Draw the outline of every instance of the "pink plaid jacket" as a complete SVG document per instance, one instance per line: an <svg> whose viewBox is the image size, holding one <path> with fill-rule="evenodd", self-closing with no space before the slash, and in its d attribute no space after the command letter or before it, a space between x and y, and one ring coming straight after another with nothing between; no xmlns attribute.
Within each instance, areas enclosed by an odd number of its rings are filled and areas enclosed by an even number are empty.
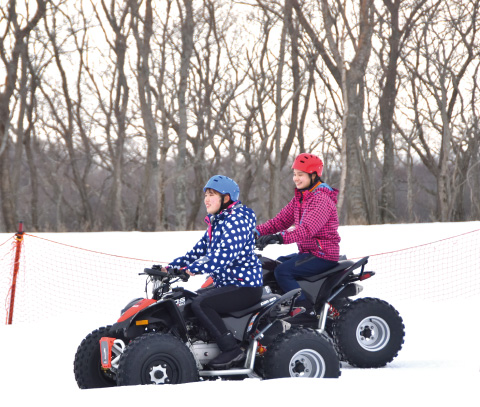
<svg viewBox="0 0 480 407"><path fill-rule="evenodd" d="M336 207L338 190L330 187L326 184L320 184L307 191L295 190L295 196L274 218L256 227L261 236L281 232L284 244L297 243L300 253L310 253L320 258L333 261L339 261L339 247L340 237L338 233L339 221ZM293 229L287 230L293 225Z"/></svg>

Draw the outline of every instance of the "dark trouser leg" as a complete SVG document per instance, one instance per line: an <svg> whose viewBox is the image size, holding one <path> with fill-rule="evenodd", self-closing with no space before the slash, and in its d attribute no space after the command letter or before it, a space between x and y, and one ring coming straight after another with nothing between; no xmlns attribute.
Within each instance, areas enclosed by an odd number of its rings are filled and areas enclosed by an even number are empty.
<svg viewBox="0 0 480 407"><path fill-rule="evenodd" d="M241 310L249 307L259 302L263 291L262 287L249 287L225 286L207 291L195 298L192 304L192 310L201 323L210 333L218 343L219 339L228 331L220 315L235 311Z"/></svg>
<svg viewBox="0 0 480 407"><path fill-rule="evenodd" d="M247 308L259 302L263 291L263 287L245 287L227 286L213 289L206 292L195 298L192 304L192 309L202 325L210 332L215 339L222 353L212 360L209 364L212 368L217 369L227 368L233 363L243 360L244 354L232 333L228 331L220 315L222 313L227 313Z"/></svg>

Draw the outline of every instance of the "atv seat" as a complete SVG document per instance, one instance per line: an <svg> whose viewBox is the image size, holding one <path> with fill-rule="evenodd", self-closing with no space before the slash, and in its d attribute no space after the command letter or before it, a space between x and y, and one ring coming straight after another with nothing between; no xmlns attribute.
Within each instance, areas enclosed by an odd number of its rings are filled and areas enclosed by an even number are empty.
<svg viewBox="0 0 480 407"><path fill-rule="evenodd" d="M354 262L350 260L340 260L337 265L331 269L327 270L328 271L313 276L297 278L297 280L305 280L311 282L317 281L317 280L325 278L342 271L345 270L350 267L354 264Z"/></svg>
<svg viewBox="0 0 480 407"><path fill-rule="evenodd" d="M246 315L254 312L263 308L263 307L272 303L277 299L280 298L280 295L271 293L265 293L265 290L260 300L260 302L250 307L243 310L232 312L225 314L236 318L240 318Z"/></svg>
<svg viewBox="0 0 480 407"><path fill-rule="evenodd" d="M363 273L363 268L368 261L368 256L356 262L356 263L352 261L350 266L346 268L342 271L340 271L335 274L329 274L328 277L322 285L320 290L315 301L315 307L327 301L328 297L332 294L332 290L337 287L352 274L355 269L362 267L362 271Z"/></svg>

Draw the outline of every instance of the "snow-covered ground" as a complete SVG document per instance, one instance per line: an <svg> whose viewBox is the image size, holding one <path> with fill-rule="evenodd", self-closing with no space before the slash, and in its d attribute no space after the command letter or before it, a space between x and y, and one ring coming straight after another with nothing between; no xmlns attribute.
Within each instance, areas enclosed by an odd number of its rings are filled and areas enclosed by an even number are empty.
<svg viewBox="0 0 480 407"><path fill-rule="evenodd" d="M357 369L344 364L340 379L291 379L200 382L180 385L146 386L88 390L78 390L73 373L73 359L77 347L86 334L99 327L113 322L110 313L98 309L93 313L80 313L57 316L32 322L0 326L0 404L11 405L86 406L176 405L187 406L234 406L254 404L286 406L291 405L381 405L429 405L454 403L461 406L478 406L480 377L480 296L460 297L444 300L395 299L381 298L387 300L401 313L406 329L405 343L397 358L384 369ZM370 255L416 246L480 229L480 222L463 223L363 226L340 227L341 251L351 257ZM126 256L169 260L185 252L200 236L201 232L142 233L135 232L104 233L38 234L44 237L60 242L98 251ZM269 247L264 254L271 257L292 252L295 247ZM118 298L118 310L131 298ZM0 234L0 244L9 238L9 234ZM475 272L480 274L480 266L477 262ZM137 294L132 287L132 298ZM454 268L451 279L455 278Z"/></svg>

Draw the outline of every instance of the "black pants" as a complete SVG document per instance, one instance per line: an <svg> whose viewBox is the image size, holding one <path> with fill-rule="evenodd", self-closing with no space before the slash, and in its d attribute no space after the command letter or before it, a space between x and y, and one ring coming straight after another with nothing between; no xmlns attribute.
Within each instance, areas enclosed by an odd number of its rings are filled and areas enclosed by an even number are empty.
<svg viewBox="0 0 480 407"><path fill-rule="evenodd" d="M206 328L216 341L228 331L221 317L221 314L242 310L254 305L260 301L263 291L263 287L239 287L231 285L227 286L217 287L204 292L194 299L192 303L192 310L202 325Z"/></svg>

